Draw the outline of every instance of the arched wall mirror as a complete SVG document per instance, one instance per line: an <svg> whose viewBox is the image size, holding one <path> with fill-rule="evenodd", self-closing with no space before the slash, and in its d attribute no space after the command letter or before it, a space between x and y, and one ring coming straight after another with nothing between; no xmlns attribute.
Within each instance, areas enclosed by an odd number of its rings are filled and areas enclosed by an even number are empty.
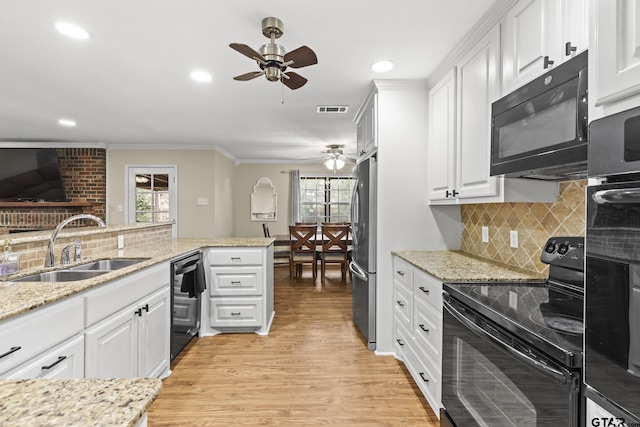
<svg viewBox="0 0 640 427"><path fill-rule="evenodd" d="M263 177L258 180L251 193L251 221L277 221L277 195L274 187L270 179Z"/></svg>

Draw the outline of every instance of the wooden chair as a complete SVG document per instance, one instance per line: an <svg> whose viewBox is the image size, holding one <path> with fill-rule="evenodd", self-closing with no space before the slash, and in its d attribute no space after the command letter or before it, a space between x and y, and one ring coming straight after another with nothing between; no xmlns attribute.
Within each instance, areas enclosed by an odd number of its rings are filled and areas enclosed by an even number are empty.
<svg viewBox="0 0 640 427"><path fill-rule="evenodd" d="M305 263L311 265L313 278L315 280L317 276L316 243L316 237L317 229L316 225L296 225L289 226L290 232L290 259L289 263L290 271L290 277L294 279L294 269L296 274L302 274L302 267Z"/></svg>
<svg viewBox="0 0 640 427"><path fill-rule="evenodd" d="M327 263L336 263L341 265L342 280L344 281L348 270L349 260L349 256L348 245L350 229L349 225L341 225L327 224L322 226L322 250L320 254L321 264L321 277L324 281L325 275L325 267Z"/></svg>
<svg viewBox="0 0 640 427"><path fill-rule="evenodd" d="M288 247L278 246L274 246L274 256L273 254L274 262L274 267L283 266L288 266L290 259L290 250ZM264 237L271 237L270 234L269 227L267 223L262 224L263 229Z"/></svg>

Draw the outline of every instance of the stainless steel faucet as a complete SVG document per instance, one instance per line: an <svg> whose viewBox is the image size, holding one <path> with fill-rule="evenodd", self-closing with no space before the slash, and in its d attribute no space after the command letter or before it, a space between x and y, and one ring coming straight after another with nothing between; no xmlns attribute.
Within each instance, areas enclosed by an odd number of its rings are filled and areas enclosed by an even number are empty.
<svg viewBox="0 0 640 427"><path fill-rule="evenodd" d="M51 236L48 246L47 254L45 260L45 267L51 267L55 266L55 258L54 251L55 241L59 232L68 224L73 221L81 219L89 219L95 221L100 227L104 228L107 226L103 220L96 216L88 214L80 214L67 218L58 224Z"/></svg>

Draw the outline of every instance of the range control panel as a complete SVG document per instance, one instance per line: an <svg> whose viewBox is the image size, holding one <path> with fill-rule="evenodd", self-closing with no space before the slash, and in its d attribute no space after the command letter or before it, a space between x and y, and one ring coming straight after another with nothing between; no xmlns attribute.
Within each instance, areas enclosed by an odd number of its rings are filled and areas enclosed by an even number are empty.
<svg viewBox="0 0 640 427"><path fill-rule="evenodd" d="M552 237L546 243L540 259L543 263L582 271L584 268L584 237Z"/></svg>

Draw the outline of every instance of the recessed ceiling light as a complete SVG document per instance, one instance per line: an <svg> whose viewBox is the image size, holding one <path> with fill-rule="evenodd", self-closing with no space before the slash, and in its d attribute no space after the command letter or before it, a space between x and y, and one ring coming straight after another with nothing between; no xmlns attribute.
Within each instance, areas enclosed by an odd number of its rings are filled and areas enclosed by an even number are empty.
<svg viewBox="0 0 640 427"><path fill-rule="evenodd" d="M76 126L76 122L72 120L68 119L62 119L58 120L58 122L60 125L68 127L74 127Z"/></svg>
<svg viewBox="0 0 640 427"><path fill-rule="evenodd" d="M211 81L213 76L209 73L205 71L201 70L195 70L190 73L190 77L195 81L203 83L207 83Z"/></svg>
<svg viewBox="0 0 640 427"><path fill-rule="evenodd" d="M56 22L55 27L59 32L70 37L81 40L85 40L90 38L90 34L82 28L73 24L68 23L64 22Z"/></svg>
<svg viewBox="0 0 640 427"><path fill-rule="evenodd" d="M371 69L375 72L385 72L389 71L394 67L394 63L392 61L386 60L382 60L384 61L379 61L374 63L371 65Z"/></svg>

